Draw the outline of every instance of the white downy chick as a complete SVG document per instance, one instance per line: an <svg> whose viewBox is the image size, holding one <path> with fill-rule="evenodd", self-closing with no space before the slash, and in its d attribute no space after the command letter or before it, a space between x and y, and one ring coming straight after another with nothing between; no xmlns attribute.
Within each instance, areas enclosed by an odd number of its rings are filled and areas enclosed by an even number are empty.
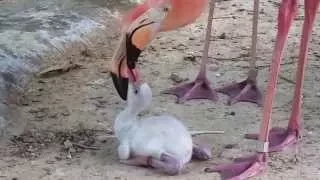
<svg viewBox="0 0 320 180"><path fill-rule="evenodd" d="M116 118L114 128L116 137L120 142L118 149L118 155L121 160L126 160L133 156L148 156L160 160L161 154L166 154L171 156L178 160L180 165L183 166L188 162L189 162L192 156L192 152L193 144L191 135L183 124L175 118L170 116L153 116L148 118L140 119L137 117L140 112L144 110L151 104L152 98L152 91L146 82L135 87L132 83L129 83L128 91L127 106Z"/></svg>

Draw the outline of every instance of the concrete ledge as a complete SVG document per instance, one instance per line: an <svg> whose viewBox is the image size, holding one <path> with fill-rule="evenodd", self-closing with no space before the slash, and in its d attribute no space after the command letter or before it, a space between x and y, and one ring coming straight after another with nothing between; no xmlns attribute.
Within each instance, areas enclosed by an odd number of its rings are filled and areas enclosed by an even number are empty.
<svg viewBox="0 0 320 180"><path fill-rule="evenodd" d="M115 18L120 11L128 8L133 5L126 1L111 0L85 0L81 1L73 0L52 0L48 1L44 0L39 1L33 0L18 0L16 1L6 1L0 2L0 100L0 130L2 134L11 117L10 112L10 104L14 104L30 79L31 75L38 71L43 64L49 64L59 60L59 57L66 55L66 49L80 53L81 49L95 43L94 39L90 39L90 35L94 34L105 33L117 26Z"/></svg>

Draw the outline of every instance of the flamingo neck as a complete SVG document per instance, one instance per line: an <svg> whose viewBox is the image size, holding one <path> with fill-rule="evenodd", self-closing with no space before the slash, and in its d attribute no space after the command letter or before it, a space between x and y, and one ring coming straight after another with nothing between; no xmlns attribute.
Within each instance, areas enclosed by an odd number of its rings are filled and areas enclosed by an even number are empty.
<svg viewBox="0 0 320 180"><path fill-rule="evenodd" d="M120 112L119 114L116 118L114 126L115 135L119 138L121 139L126 136L127 133L130 132L131 129L134 128L137 123L137 117L138 113L136 113L131 109L127 108Z"/></svg>
<svg viewBox="0 0 320 180"><path fill-rule="evenodd" d="M126 30L130 25L133 22L140 16L144 13L150 8L147 3L146 1L145 3L137 5L137 6L126 14L121 21L121 28L122 30Z"/></svg>

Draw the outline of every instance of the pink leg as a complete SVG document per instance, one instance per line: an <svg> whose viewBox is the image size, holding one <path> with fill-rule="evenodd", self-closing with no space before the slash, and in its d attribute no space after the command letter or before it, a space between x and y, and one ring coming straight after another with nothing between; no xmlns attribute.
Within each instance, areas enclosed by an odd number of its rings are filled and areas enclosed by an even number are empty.
<svg viewBox="0 0 320 180"><path fill-rule="evenodd" d="M249 67L248 78L245 80L241 82L237 83L236 82L218 89L217 90L218 92L223 93L231 97L228 101L228 105L232 105L236 103L241 101L246 102L256 103L258 106L262 106L262 95L257 85L257 79L258 71L256 68L256 63L257 55L256 57L257 48L258 30L259 8L259 0L255 0L254 3L252 30L251 54L251 57L249 61Z"/></svg>
<svg viewBox="0 0 320 180"><path fill-rule="evenodd" d="M152 167L156 169L160 170L168 174L169 175L176 175L180 173L183 168L183 164L178 160L171 156L166 154L162 154L160 160L151 157L141 156L135 156L128 160L121 160L120 162L127 165L136 166L147 166Z"/></svg>
<svg viewBox="0 0 320 180"><path fill-rule="evenodd" d="M178 97L178 101L176 102L182 102L193 99L209 99L214 101L217 100L217 94L211 87L206 75L206 66L208 58L208 53L210 41L210 37L212 29L212 21L214 6L215 2L212 0L211 3L209 12L207 28L206 37L203 55L200 71L198 75L194 81L186 84L171 88L162 92L165 94L170 94L174 95Z"/></svg>
<svg viewBox="0 0 320 180"><path fill-rule="evenodd" d="M292 111L291 115L287 129L279 128L273 128L270 132L269 140L270 144L269 152L273 152L285 150L288 147L297 143L300 138L300 131L301 117L302 91L304 76L305 66L307 62L307 54L309 41L312 31L313 24L315 19L317 10L319 6L320 0L305 0L305 19L303 27L303 31L301 39L301 43L299 56L298 67L296 75L296 83L293 102L292 105ZM250 139L258 139L258 134L249 134L245 136Z"/></svg>
<svg viewBox="0 0 320 180"><path fill-rule="evenodd" d="M207 171L214 172L219 172L226 179L246 179L262 172L266 166L267 154L269 151L269 141L272 136L273 132L269 132L269 127L271 122L272 106L275 93L278 76L280 69L280 65L282 57L284 47L287 40L289 30L297 11L297 0L282 0L279 11L278 22L278 26L277 39L273 55L270 75L264 104L263 115L263 120L261 126L260 133L258 138L263 144L263 148L262 153L259 153L250 158L244 158L239 162L233 162L235 163L216 167L207 168ZM315 0L305 0L311 2Z"/></svg>
<svg viewBox="0 0 320 180"><path fill-rule="evenodd" d="M163 154L162 153L160 160L155 159L151 159L149 162L150 166L151 166L154 168L159 169L168 174L169 175L175 175L180 174L180 173L183 168L183 164L177 159L169 155Z"/></svg>

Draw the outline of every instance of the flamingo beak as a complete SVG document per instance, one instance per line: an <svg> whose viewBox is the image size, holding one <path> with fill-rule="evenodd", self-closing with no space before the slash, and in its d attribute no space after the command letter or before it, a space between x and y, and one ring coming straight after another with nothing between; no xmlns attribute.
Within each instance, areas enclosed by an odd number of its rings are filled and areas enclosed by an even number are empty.
<svg viewBox="0 0 320 180"><path fill-rule="evenodd" d="M138 85L140 82L140 77L139 73L137 69L134 69L126 68L127 71L123 77L123 75L119 76L116 74L112 72L110 72L111 77L115 88L120 97L124 100L127 100L128 87L129 81L133 83L133 85Z"/></svg>
<svg viewBox="0 0 320 180"><path fill-rule="evenodd" d="M124 100L127 100L128 82L128 78L124 78L120 76L117 76L115 73L111 72L110 74L115 88L120 97Z"/></svg>
<svg viewBox="0 0 320 180"><path fill-rule="evenodd" d="M136 67L136 63L141 52L160 30L161 24L167 14L166 6L169 6L167 0L151 0L150 9L140 16L133 22L131 23L129 27L126 31L126 35L122 37L120 45L116 54L113 59L118 60L113 62L114 67L116 68L111 71L111 77L114 85L119 95L123 100L127 100L127 97L129 81L133 83L131 84L138 87L140 84L140 78L139 73Z"/></svg>
<svg viewBox="0 0 320 180"><path fill-rule="evenodd" d="M131 83L134 89L139 89L140 86L142 81L140 79L138 73L136 73L136 71L129 70L128 73L128 78L129 76L128 80L129 78L129 83Z"/></svg>

